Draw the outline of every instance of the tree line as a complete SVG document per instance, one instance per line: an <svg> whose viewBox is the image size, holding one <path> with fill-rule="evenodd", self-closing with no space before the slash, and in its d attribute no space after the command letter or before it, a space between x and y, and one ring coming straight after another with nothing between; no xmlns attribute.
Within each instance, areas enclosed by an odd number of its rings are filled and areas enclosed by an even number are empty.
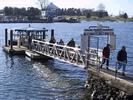
<svg viewBox="0 0 133 100"><path fill-rule="evenodd" d="M101 18L109 16L108 12L104 10L96 10L96 11L93 9L79 9L73 8L69 8L67 9L57 9L53 11L52 12L54 16L60 16L64 15L73 16L86 16L87 18L91 18L91 16L95 16L99 18ZM29 20L40 19L41 14L41 10L37 8L31 7L25 8L21 8L13 7L15 8L11 7L6 7L5 6L4 11L5 16L14 16L18 17L22 16L20 17L24 17L26 16ZM125 14L120 14L119 17L124 18L126 18L127 20L128 16L127 13L123 13Z"/></svg>
<svg viewBox="0 0 133 100"><path fill-rule="evenodd" d="M108 12L103 10L99 10L95 11L92 9L77 9L73 8L70 8L66 9L58 9L55 11L57 15L63 15L76 16L87 16L85 17L90 18L92 16L96 16L100 18L108 16Z"/></svg>
<svg viewBox="0 0 133 100"><path fill-rule="evenodd" d="M29 20L36 19L40 18L41 12L38 8L30 7L26 8L28 9L24 8L20 8L14 7L15 8L11 7L6 7L5 6L4 11L5 16L11 16L22 17L26 17L24 16L28 17Z"/></svg>

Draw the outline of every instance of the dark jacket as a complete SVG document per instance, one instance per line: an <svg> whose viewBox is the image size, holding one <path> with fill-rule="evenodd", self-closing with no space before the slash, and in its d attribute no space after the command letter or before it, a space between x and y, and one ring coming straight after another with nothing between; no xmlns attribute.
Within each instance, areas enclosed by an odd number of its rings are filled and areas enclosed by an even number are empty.
<svg viewBox="0 0 133 100"><path fill-rule="evenodd" d="M117 60L120 61L126 61L127 63L127 52L122 50L120 50L117 55Z"/></svg>
<svg viewBox="0 0 133 100"><path fill-rule="evenodd" d="M70 40L67 45L67 46L74 47L75 47L75 41L74 40Z"/></svg>
<svg viewBox="0 0 133 100"><path fill-rule="evenodd" d="M103 57L108 58L109 58L110 54L110 48L106 46L106 48L105 46L102 53L103 55Z"/></svg>

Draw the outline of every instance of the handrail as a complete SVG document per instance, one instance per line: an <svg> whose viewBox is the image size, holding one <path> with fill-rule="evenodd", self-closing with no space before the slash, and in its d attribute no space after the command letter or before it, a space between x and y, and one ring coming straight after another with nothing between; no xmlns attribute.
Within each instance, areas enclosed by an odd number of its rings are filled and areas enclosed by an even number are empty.
<svg viewBox="0 0 133 100"><path fill-rule="evenodd" d="M44 41L43 41L32 39L32 44L34 49L33 50L38 53L40 53L53 58L65 61L65 62L68 61L69 63L73 63L74 64L79 65L79 64L84 66L85 67L84 59L84 55L81 51L80 48L74 47L70 47L66 45L60 45L55 43L55 44Z"/></svg>
<svg viewBox="0 0 133 100"><path fill-rule="evenodd" d="M52 46L56 46L55 45L59 47L62 47L75 50L81 51L80 48L67 46L68 45L60 45L56 43L55 44L45 41L43 41L32 39L33 42L37 42L45 44L48 44Z"/></svg>

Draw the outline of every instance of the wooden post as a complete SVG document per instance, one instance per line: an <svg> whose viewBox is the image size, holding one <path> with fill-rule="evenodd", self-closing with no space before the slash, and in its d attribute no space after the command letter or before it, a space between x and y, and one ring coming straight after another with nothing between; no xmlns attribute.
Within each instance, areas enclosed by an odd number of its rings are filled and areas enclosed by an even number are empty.
<svg viewBox="0 0 133 100"><path fill-rule="evenodd" d="M12 51L13 47L13 30L11 30L10 33L10 48Z"/></svg>
<svg viewBox="0 0 133 100"><path fill-rule="evenodd" d="M51 32L51 38L54 37L54 29L52 29Z"/></svg>
<svg viewBox="0 0 133 100"><path fill-rule="evenodd" d="M43 39L47 38L45 36L45 31L43 31Z"/></svg>
<svg viewBox="0 0 133 100"><path fill-rule="evenodd" d="M8 42L8 29L5 29L5 45L7 48Z"/></svg>
<svg viewBox="0 0 133 100"><path fill-rule="evenodd" d="M17 41L17 45L20 49L21 43L21 36L19 36Z"/></svg>
<svg viewBox="0 0 133 100"><path fill-rule="evenodd" d="M51 38L49 42L52 43L56 43L56 40L54 36L54 30L52 28L51 33Z"/></svg>

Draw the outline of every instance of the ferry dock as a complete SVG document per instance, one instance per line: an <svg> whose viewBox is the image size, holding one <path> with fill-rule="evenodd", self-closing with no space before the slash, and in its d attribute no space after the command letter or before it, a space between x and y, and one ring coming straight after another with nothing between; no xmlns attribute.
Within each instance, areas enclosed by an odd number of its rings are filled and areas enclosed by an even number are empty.
<svg viewBox="0 0 133 100"><path fill-rule="evenodd" d="M117 74L115 70L107 70L103 68L100 68L102 57L101 50L100 50L98 45L97 44L97 48L91 48L90 45L91 47L90 41L92 36L107 36L107 43L111 44L112 49L115 49L116 41L116 35L114 34L114 30L107 26L91 26L87 29L85 29L83 34L81 34L81 43L80 48L78 47L71 47L67 45L61 45L56 43L55 41L53 42L46 41L46 33L48 30L44 28L45 29L37 29L30 27L29 27L22 29L5 29L5 46L3 46L3 50L9 54L16 55L25 55L32 59L40 59L44 60L55 59L83 68L87 70L90 76L94 77L93 76L102 78L103 79L107 81L105 82L111 85L125 92L129 95L133 95L133 77L129 77L128 75L122 76L120 72L118 72ZM51 33L51 39L55 39L54 35L54 31L52 28ZM86 87L88 83L86 83Z"/></svg>

